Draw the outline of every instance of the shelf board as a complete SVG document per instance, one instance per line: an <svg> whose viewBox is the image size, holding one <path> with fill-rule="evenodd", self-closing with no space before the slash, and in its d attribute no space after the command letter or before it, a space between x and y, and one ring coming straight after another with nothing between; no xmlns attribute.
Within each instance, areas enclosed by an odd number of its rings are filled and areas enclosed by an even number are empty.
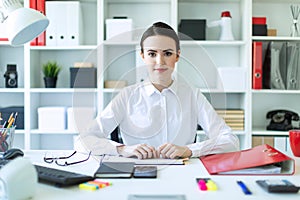
<svg viewBox="0 0 300 200"><path fill-rule="evenodd" d="M31 87L30 92L35 93L71 93L82 92L80 93L87 92L85 93L95 92L96 94L97 90L96 88L32 88Z"/></svg>
<svg viewBox="0 0 300 200"><path fill-rule="evenodd" d="M252 36L252 40L257 40L272 41L299 41L300 39L300 37L296 37L282 36Z"/></svg>
<svg viewBox="0 0 300 200"><path fill-rule="evenodd" d="M115 88L117 89L113 88L104 88L102 91L105 93L117 93L121 91L123 89L121 88Z"/></svg>
<svg viewBox="0 0 300 200"><path fill-rule="evenodd" d="M31 129L30 132L32 134L54 134L58 135L56 134L67 135L77 135L79 134L73 131L66 130L56 131L45 131L37 129Z"/></svg>
<svg viewBox="0 0 300 200"><path fill-rule="evenodd" d="M238 40L234 41L227 41L211 40L212 41L206 40L201 41L199 40L181 40L180 42L182 46L191 46L195 45L208 46L241 46L247 44L245 43L247 42Z"/></svg>
<svg viewBox="0 0 300 200"><path fill-rule="evenodd" d="M232 131L232 133L234 133L236 135L246 135L245 131ZM197 135L204 135L205 134L203 130L197 130Z"/></svg>
<svg viewBox="0 0 300 200"><path fill-rule="evenodd" d="M81 45L77 46L30 46L30 50L93 50L97 48L97 45Z"/></svg>
<svg viewBox="0 0 300 200"><path fill-rule="evenodd" d="M23 88L0 88L0 93L24 93L25 89Z"/></svg>
<svg viewBox="0 0 300 200"><path fill-rule="evenodd" d="M268 89L262 89L258 90L252 90L252 93L255 94L300 94L300 90L284 90Z"/></svg>
<svg viewBox="0 0 300 200"><path fill-rule="evenodd" d="M276 136L289 136L289 132L287 131L274 131L266 130L262 128L254 128L252 132L252 136L271 136L269 137Z"/></svg>
<svg viewBox="0 0 300 200"><path fill-rule="evenodd" d="M123 42L111 40L105 40L104 42L103 40L103 45L110 46L123 46L132 45L134 46L139 45L139 41L127 41Z"/></svg>

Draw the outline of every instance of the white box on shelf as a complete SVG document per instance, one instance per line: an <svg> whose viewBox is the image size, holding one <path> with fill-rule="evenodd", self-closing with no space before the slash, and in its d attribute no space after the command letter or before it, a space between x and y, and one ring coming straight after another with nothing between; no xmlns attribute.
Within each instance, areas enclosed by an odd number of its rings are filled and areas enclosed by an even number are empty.
<svg viewBox="0 0 300 200"><path fill-rule="evenodd" d="M67 129L70 131L76 132L80 133L80 131L85 130L88 124L95 118L95 114L96 114L95 108L91 107L69 107L67 110Z"/></svg>
<svg viewBox="0 0 300 200"><path fill-rule="evenodd" d="M246 71L244 68L240 67L219 67L218 69L220 81L219 82L219 88L221 88L225 90L226 91L230 90L233 91L237 90L238 91L242 91L246 89Z"/></svg>
<svg viewBox="0 0 300 200"><path fill-rule="evenodd" d="M42 131L64 131L66 128L66 107L39 107L38 110L38 129Z"/></svg>
<svg viewBox="0 0 300 200"><path fill-rule="evenodd" d="M125 42L123 41L131 41L132 39L132 35L131 30L132 32L133 26L132 19L106 19L106 40L107 40L111 39Z"/></svg>

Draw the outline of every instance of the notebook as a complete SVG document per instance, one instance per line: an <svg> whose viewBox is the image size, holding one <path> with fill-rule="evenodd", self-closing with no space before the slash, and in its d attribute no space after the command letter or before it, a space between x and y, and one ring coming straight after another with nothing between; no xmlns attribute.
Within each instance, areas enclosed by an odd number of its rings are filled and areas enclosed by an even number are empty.
<svg viewBox="0 0 300 200"><path fill-rule="evenodd" d="M131 178L133 174L134 170L134 167L135 163L133 162L102 162L102 163L96 171L94 175L95 177L102 178Z"/></svg>

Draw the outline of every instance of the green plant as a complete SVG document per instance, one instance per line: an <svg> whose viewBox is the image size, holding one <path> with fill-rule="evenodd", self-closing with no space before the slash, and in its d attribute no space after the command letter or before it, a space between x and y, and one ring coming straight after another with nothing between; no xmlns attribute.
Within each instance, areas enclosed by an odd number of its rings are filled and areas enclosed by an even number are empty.
<svg viewBox="0 0 300 200"><path fill-rule="evenodd" d="M42 65L42 71L45 77L57 77L59 73L61 70L61 66L56 63L58 62L54 61L48 61L48 62Z"/></svg>

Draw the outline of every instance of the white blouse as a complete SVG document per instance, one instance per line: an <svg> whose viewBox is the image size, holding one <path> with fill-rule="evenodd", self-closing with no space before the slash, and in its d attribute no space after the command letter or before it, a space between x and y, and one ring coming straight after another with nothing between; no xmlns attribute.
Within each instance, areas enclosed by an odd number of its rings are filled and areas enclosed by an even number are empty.
<svg viewBox="0 0 300 200"><path fill-rule="evenodd" d="M223 119L218 115L202 93L198 90L194 90L188 85L174 80L172 84L169 88L164 89L160 92L149 82L140 83L124 88L97 117L95 121L89 126L89 129L81 134L81 138L87 148L100 154L102 153L117 154L116 148L119 144L106 139L115 128L119 125L122 139L125 145L132 145L145 143L155 147L158 147L165 143L171 143L182 146L186 145L192 152L192 157L198 157L204 155L239 150L239 140L225 123ZM200 125L208 139L200 142L195 142L197 125Z"/></svg>

